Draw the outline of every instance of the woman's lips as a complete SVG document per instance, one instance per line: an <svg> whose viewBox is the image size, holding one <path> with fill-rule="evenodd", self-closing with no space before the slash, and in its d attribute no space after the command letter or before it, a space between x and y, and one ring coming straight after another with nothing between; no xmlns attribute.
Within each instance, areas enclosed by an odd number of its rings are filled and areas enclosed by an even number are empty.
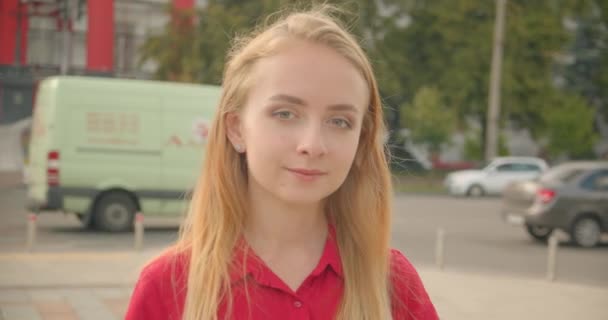
<svg viewBox="0 0 608 320"><path fill-rule="evenodd" d="M327 172L322 171L314 169L294 168L286 168L288 171L294 174L299 178L306 181L311 181L316 179L327 174Z"/></svg>

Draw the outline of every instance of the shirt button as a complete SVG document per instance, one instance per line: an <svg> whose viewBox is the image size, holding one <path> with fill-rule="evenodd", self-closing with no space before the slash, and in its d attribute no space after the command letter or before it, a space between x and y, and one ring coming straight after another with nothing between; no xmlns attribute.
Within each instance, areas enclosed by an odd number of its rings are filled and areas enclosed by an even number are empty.
<svg viewBox="0 0 608 320"><path fill-rule="evenodd" d="M294 307L298 308L302 307L302 303L299 301L295 301L294 303Z"/></svg>

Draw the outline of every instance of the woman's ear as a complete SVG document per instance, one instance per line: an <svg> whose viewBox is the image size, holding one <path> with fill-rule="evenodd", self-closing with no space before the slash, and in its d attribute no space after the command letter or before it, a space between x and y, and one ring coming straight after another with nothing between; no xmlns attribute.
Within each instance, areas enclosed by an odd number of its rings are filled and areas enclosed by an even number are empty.
<svg viewBox="0 0 608 320"><path fill-rule="evenodd" d="M225 116L225 120L228 138L237 152L242 153L245 151L244 135L243 134L241 116L238 112L228 112Z"/></svg>

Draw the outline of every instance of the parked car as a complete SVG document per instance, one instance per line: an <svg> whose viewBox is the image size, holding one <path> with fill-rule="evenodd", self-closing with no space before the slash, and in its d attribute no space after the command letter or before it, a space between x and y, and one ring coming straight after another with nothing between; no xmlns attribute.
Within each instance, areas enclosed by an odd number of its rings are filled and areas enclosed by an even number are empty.
<svg viewBox="0 0 608 320"><path fill-rule="evenodd" d="M536 181L531 181L511 184L504 190L502 213L504 220L512 224L523 225L532 238L545 242L554 229L561 229L570 234L572 240L577 244L583 247L593 247L600 242L602 233L608 232L608 162L573 162L557 166L548 171Z"/></svg>
<svg viewBox="0 0 608 320"><path fill-rule="evenodd" d="M520 181L533 180L548 169L546 162L540 158L528 157L500 157L495 159L483 169L477 170L462 170L453 172L447 175L444 181L444 185L450 194L455 195L475 196L475 197L494 194L495 195L501 194L505 187L512 182Z"/></svg>
<svg viewBox="0 0 608 320"><path fill-rule="evenodd" d="M146 215L179 216L185 207L184 195L193 187L204 153L209 124L215 115L222 88L217 86L182 84L153 81L84 77L61 77L46 78L39 86L33 118L32 133L29 147L28 182L28 209L37 213L46 211L75 213L86 226L94 226L105 231L124 231L130 229L137 210Z"/></svg>

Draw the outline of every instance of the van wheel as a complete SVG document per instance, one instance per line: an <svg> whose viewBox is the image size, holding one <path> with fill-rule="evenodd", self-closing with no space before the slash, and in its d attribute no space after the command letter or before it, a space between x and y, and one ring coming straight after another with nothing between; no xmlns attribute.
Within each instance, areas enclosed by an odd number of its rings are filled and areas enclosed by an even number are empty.
<svg viewBox="0 0 608 320"><path fill-rule="evenodd" d="M596 246L600 242L601 236L601 227L598 221L592 217L588 216L577 219L573 225L571 231L571 236L577 245L588 248Z"/></svg>
<svg viewBox="0 0 608 320"><path fill-rule="evenodd" d="M484 189L479 185L477 184L470 186L466 193L468 197L480 197L484 195L485 193Z"/></svg>
<svg viewBox="0 0 608 320"><path fill-rule="evenodd" d="M538 241L545 242L546 242L549 237L552 233L553 229L548 227L538 226L537 226L526 224L526 229L529 235L534 239Z"/></svg>
<svg viewBox="0 0 608 320"><path fill-rule="evenodd" d="M89 218L90 217L86 214L82 213L75 213L75 215L81 223L86 229L93 229L94 227L94 223L93 219Z"/></svg>
<svg viewBox="0 0 608 320"><path fill-rule="evenodd" d="M104 231L115 232L122 232L130 230L132 226L135 213L137 209L135 202L133 200L128 194L120 192L112 192L102 196L102 197L97 203L94 209L94 223L97 228Z"/></svg>

